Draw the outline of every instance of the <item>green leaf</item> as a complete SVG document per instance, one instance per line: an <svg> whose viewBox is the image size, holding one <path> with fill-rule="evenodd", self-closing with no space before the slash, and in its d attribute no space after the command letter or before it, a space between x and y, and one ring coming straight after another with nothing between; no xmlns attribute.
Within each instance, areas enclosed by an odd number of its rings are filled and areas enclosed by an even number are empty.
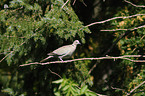
<svg viewBox="0 0 145 96"><path fill-rule="evenodd" d="M14 95L14 93L13 89L9 88L5 88L7 89L3 89L2 92L7 93L10 95Z"/></svg>
<svg viewBox="0 0 145 96"><path fill-rule="evenodd" d="M96 96L98 95L94 92L92 92L88 90L86 93L88 93L88 96Z"/></svg>
<svg viewBox="0 0 145 96"><path fill-rule="evenodd" d="M67 96L72 96L70 95L70 91L69 89L66 95Z"/></svg>
<svg viewBox="0 0 145 96"><path fill-rule="evenodd" d="M51 83L57 83L55 84L62 83L64 79L61 79L54 81Z"/></svg>
<svg viewBox="0 0 145 96"><path fill-rule="evenodd" d="M73 87L69 88L72 90L70 90L72 94L72 95L76 96L77 94L76 95L76 91Z"/></svg>
<svg viewBox="0 0 145 96"><path fill-rule="evenodd" d="M55 96L61 96L60 90L59 92L57 89L58 88L54 88L54 92Z"/></svg>
<svg viewBox="0 0 145 96"><path fill-rule="evenodd" d="M64 86L65 87L61 90L65 91L69 89L70 85L68 85Z"/></svg>
<svg viewBox="0 0 145 96"><path fill-rule="evenodd" d="M86 91L88 87L87 85L83 85L85 86L81 87L80 94L84 94Z"/></svg>

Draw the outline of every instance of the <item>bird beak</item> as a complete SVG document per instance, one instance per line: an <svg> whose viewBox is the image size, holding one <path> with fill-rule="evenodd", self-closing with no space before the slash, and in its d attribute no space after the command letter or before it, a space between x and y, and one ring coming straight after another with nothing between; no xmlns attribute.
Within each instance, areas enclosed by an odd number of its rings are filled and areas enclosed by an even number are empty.
<svg viewBox="0 0 145 96"><path fill-rule="evenodd" d="M81 45L80 41L79 44Z"/></svg>

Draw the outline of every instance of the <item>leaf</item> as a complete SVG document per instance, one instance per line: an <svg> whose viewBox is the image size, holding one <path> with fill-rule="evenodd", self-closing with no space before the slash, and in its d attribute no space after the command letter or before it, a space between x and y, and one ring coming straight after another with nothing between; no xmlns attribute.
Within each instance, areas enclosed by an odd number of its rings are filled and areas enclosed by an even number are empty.
<svg viewBox="0 0 145 96"><path fill-rule="evenodd" d="M76 96L77 95L76 90L72 87L71 86L71 90L70 90L73 96Z"/></svg>
<svg viewBox="0 0 145 96"><path fill-rule="evenodd" d="M65 91L69 89L68 88L71 86L67 85L61 90Z"/></svg>
<svg viewBox="0 0 145 96"><path fill-rule="evenodd" d="M70 95L70 91L69 89L66 95L67 96L72 96Z"/></svg>
<svg viewBox="0 0 145 96"><path fill-rule="evenodd" d="M54 81L51 83L57 83L55 84L62 83L64 79L61 79Z"/></svg>
<svg viewBox="0 0 145 96"><path fill-rule="evenodd" d="M88 96L96 96L98 95L94 92L87 91L85 94L86 94L87 92Z"/></svg>
<svg viewBox="0 0 145 96"><path fill-rule="evenodd" d="M41 7L36 3L34 3L34 9L37 10L41 9Z"/></svg>
<svg viewBox="0 0 145 96"><path fill-rule="evenodd" d="M80 94L84 94L88 87L89 86L85 85L81 88L80 93Z"/></svg>
<svg viewBox="0 0 145 96"><path fill-rule="evenodd" d="M59 92L56 88L55 89L54 87L54 92L55 96L61 96L60 90Z"/></svg>
<svg viewBox="0 0 145 96"><path fill-rule="evenodd" d="M3 89L2 92L7 93L10 95L14 95L14 93L13 89L9 88L5 88L7 89Z"/></svg>
<svg viewBox="0 0 145 96"><path fill-rule="evenodd" d="M74 86L72 86L71 89L71 91L76 92L76 90Z"/></svg>

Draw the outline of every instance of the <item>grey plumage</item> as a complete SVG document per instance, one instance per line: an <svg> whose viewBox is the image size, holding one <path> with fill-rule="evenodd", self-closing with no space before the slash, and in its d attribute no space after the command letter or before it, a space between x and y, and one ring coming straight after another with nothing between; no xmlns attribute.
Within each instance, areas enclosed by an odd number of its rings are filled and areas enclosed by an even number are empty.
<svg viewBox="0 0 145 96"><path fill-rule="evenodd" d="M76 40L72 43L74 44L68 45L66 45L59 48L50 53L46 54L49 55L48 57L40 61L41 62L42 62L50 58L55 57L59 58L62 62L63 61L62 58L67 58L71 57L76 48L78 44L82 44L77 40Z"/></svg>

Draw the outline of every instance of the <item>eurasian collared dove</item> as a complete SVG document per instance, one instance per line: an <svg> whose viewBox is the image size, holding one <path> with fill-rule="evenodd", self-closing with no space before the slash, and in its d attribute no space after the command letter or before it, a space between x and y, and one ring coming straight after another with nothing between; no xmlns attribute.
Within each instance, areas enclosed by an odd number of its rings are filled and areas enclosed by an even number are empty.
<svg viewBox="0 0 145 96"><path fill-rule="evenodd" d="M48 57L40 61L41 62L42 62L48 59L53 57L57 57L62 61L63 61L62 58L67 58L71 57L76 48L78 44L82 44L77 40L76 40L72 43L74 44L68 45L66 45L59 48L50 53L46 54L49 55Z"/></svg>

